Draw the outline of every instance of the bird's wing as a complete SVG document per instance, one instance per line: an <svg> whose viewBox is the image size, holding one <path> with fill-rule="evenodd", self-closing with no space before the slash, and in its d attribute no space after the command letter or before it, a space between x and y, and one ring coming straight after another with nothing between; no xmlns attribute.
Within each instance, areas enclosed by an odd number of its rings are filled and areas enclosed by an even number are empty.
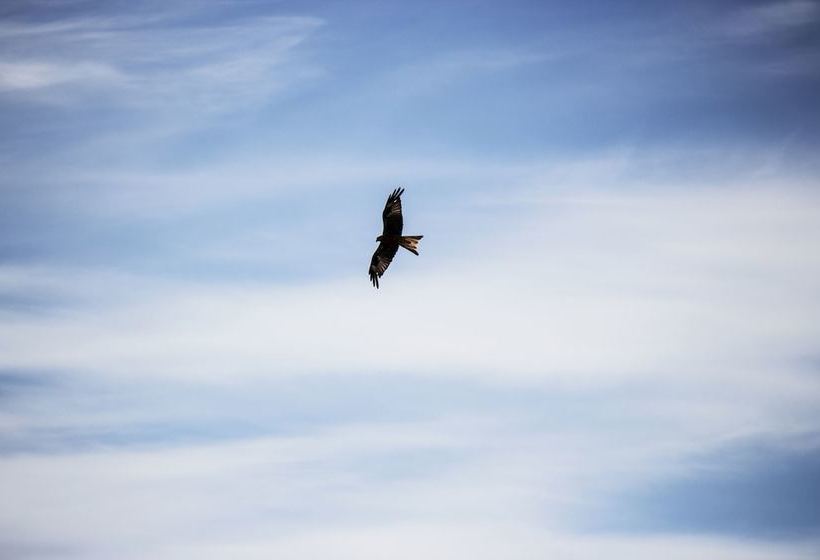
<svg viewBox="0 0 820 560"><path fill-rule="evenodd" d="M398 244L381 242L373 254L369 268L369 273L371 281L377 289L379 286L379 279L388 267L395 255L398 249Z"/></svg>
<svg viewBox="0 0 820 560"><path fill-rule="evenodd" d="M383 211L383 234L388 235L401 235L403 227L403 223L401 201L400 197L405 190L402 188L396 188L388 198Z"/></svg>

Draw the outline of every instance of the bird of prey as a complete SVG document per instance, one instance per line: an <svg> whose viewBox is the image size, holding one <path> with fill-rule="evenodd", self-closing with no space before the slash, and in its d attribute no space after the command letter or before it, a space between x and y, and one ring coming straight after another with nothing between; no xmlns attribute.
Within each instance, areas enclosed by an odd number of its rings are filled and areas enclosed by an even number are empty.
<svg viewBox="0 0 820 560"><path fill-rule="evenodd" d="M380 242L372 257L369 269L369 276L374 287L379 288L379 279L388 267L398 250L399 246L403 247L418 256L418 245L423 235L402 236L403 222L401 202L401 198L404 188L397 188L389 195L382 214L383 224L383 232L376 240Z"/></svg>

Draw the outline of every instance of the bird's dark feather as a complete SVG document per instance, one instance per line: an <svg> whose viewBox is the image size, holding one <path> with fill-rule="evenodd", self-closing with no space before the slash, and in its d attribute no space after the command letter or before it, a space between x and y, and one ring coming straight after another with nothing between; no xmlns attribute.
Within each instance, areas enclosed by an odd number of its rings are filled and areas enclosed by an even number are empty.
<svg viewBox="0 0 820 560"><path fill-rule="evenodd" d="M405 189L397 187L388 198L383 211L383 235L401 235L403 228L403 222L401 202L400 198Z"/></svg>
<svg viewBox="0 0 820 560"><path fill-rule="evenodd" d="M382 241L377 248L372 257L369 269L370 280L377 289L379 286L379 279L387 268L398 251L399 245L396 243L387 243Z"/></svg>

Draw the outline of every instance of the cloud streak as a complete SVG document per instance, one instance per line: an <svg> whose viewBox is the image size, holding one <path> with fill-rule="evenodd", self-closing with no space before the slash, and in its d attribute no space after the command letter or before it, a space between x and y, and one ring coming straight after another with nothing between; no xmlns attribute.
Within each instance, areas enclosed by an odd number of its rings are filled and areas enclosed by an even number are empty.
<svg viewBox="0 0 820 560"><path fill-rule="evenodd" d="M817 507L796 502L817 488L818 352L820 209L812 74L814 3L690 4L673 11L656 4L472 4L212 2L194 7L148 2L123 6L85 2L19 3L3 10L0 31L0 121L3 169L0 192L0 530L0 557L155 558L545 558L809 559L820 550ZM402 254L377 293L365 275L386 192L405 185L406 229L425 235L421 258ZM791 64L796 70L772 80L768 67Z"/></svg>
<svg viewBox="0 0 820 560"><path fill-rule="evenodd" d="M122 17L78 19L52 23L17 22L0 26L0 45L5 45L6 54L0 62L0 88L9 92L26 92L30 101L85 103L90 97L114 104L144 109L224 111L251 103L263 102L287 85L316 74L303 66L296 72L287 66L293 50L323 23L317 18L277 16L209 23L175 21L172 16L149 18Z"/></svg>
<svg viewBox="0 0 820 560"><path fill-rule="evenodd" d="M730 32L737 36L746 38L792 30L796 28L813 24L820 18L820 6L813 0L788 0L786 1L767 2L757 5L744 8L737 11L729 28Z"/></svg>
<svg viewBox="0 0 820 560"><path fill-rule="evenodd" d="M511 438L507 428L473 420L449 419L427 424L354 426L295 437L254 439L241 442L158 451L95 452L62 457L21 456L0 462L5 496L20 507L3 514L3 526L12 528L20 547L36 536L35 542L72 549L90 559L134 548L161 558L233 555L244 559L277 552L295 558L333 552L342 557L381 557L386 550L412 557L420 553L497 558L509 553L524 559L549 553L568 558L593 558L605 553L612 558L651 558L664 546L679 558L808 558L814 544L749 544L734 539L659 535L651 538L597 535L581 538L556 530L544 530L545 520L563 511L595 469L579 472L565 440L532 436ZM374 474L374 467L410 463L408 478L394 473L384 478ZM624 464L613 447L585 446L585 453ZM537 465L521 449L549 455L550 463ZM437 457L430 472L423 468L426 455ZM449 465L441 456L445 449L450 455Z"/></svg>
<svg viewBox="0 0 820 560"><path fill-rule="evenodd" d="M413 317L427 317L425 313L411 313L397 295L376 300L352 278L321 285L266 287L248 283L240 288L177 283L149 285L103 312L65 318L9 317L3 367L66 368L135 373L141 370L189 375L256 374L270 373L271 365L284 372L348 369L372 370L393 361L374 349L382 348L407 368L575 378L604 371L654 375L660 370L702 369L705 375L726 357L739 368L811 352L814 336L811 288L819 273L817 260L806 257L820 240L815 223L818 202L809 191L778 192L767 189L752 191L618 195L597 192L546 197L542 212L533 213L524 224L503 223L496 242L468 245L466 254L430 243L425 271L402 271L438 319L435 325L413 323ZM389 332L367 329L386 306L407 317L407 346L392 347ZM477 218L467 214L440 234L454 234ZM45 352L25 342L43 339L53 341ZM107 343L86 347L78 341L93 339ZM468 305L477 297L486 303L480 310ZM584 351L590 344L598 349L593 356ZM333 295L341 291L351 294L343 299ZM82 283L97 286L93 278Z"/></svg>

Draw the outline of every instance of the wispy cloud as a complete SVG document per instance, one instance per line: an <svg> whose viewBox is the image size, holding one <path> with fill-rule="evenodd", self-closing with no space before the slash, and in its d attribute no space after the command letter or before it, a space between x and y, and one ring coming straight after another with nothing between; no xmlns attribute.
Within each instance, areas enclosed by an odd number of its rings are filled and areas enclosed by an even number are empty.
<svg viewBox="0 0 820 560"><path fill-rule="evenodd" d="M650 537L567 534L552 518L561 515L567 503L577 499L602 460L624 465L624 456L641 457L632 451L624 453L624 443L600 447L596 441L571 451L579 441L510 432L491 423L452 418L429 423L352 426L293 437L259 438L240 442L156 451L104 451L59 457L18 456L0 462L4 495L19 507L1 512L3 525L14 529L18 545L73 548L85 558L103 557L115 551L128 557L146 553L162 558L231 556L249 559L273 554L293 559L332 553L337 557L380 558L386 552L408 558L437 553L460 557L493 558L509 555L526 558L549 554L570 558L651 558L667 548L674 558L810 558L815 543L750 543L730 538L660 535ZM550 459L532 462L537 455ZM587 461L577 463L579 452Z"/></svg>
<svg viewBox="0 0 820 560"><path fill-rule="evenodd" d="M820 4L813 0L788 0L784 1L766 2L736 8L717 20L716 35L720 40L726 40L746 62L741 66L764 75L769 79L781 79L796 78L811 79L820 67L820 57L815 39L820 23Z"/></svg>
<svg viewBox="0 0 820 560"><path fill-rule="evenodd" d="M43 63L0 63L0 90L10 91L19 90L34 90L67 83L75 82L87 87L96 87L110 83L121 81L124 77L109 65L90 63L71 65Z"/></svg>
<svg viewBox="0 0 820 560"><path fill-rule="evenodd" d="M421 3L208 2L195 5L148 1L143 3L23 2L4 7L0 29L0 119L3 171L0 186L0 556L104 558L533 558L814 559L819 549L816 506L785 502L814 494L817 458L820 237L813 77L815 2L691 4L671 10L659 4ZM387 191L405 185L405 230L425 235L421 257L401 254L377 293L365 278ZM774 80L766 68L788 62L797 69Z"/></svg>
<svg viewBox="0 0 820 560"><path fill-rule="evenodd" d="M724 186L720 193L676 187L661 193L646 191L561 190L560 185L525 187L517 213L505 202L509 218L481 224L482 206L453 215L446 211L421 217L413 226L429 236L424 270L415 270L415 260L395 263L419 298L411 303L388 288L376 300L358 276L328 279L319 276L306 285L266 285L246 280L237 285L122 276L95 278L94 273L44 269L30 278L19 267L7 273L7 289L22 297L38 276L59 276L86 302L103 297L105 308L78 309L65 316L6 315L2 367L94 371L107 374L227 377L319 372L386 371L488 376L494 379L578 384L624 382L633 379L709 379L717 370L739 390L760 391L761 396L776 386L791 394L811 395L809 378L783 376L779 371L812 352L815 336L813 285L820 274L820 263L809 256L820 241L816 223L818 199L803 187L764 186L756 188ZM289 236L287 246L270 248L281 253L323 255L323 239L303 230L305 237ZM394 345L391 332L369 327L380 322L385 306L405 318L406 344ZM225 250L224 241L214 240L213 250ZM352 252L358 244L354 237L345 243ZM200 251L207 251L209 240L202 238ZM52 341L43 349L38 340Z"/></svg>
<svg viewBox="0 0 820 560"><path fill-rule="evenodd" d="M0 29L0 45L4 45L5 54L0 61L0 87L9 92L26 91L28 100L58 103L87 101L90 96L115 104L145 108L223 110L266 100L284 86L316 74L316 70L302 65L290 68L288 64L292 50L323 23L317 18L293 16L273 16L206 22L186 21L173 12L166 16L90 18L44 23L17 22L4 24Z"/></svg>
<svg viewBox="0 0 820 560"><path fill-rule="evenodd" d="M784 1L766 2L742 8L733 14L726 27L727 32L738 37L753 38L757 36L775 34L785 31L791 31L798 28L816 23L820 17L820 6L815 0L786 0Z"/></svg>

